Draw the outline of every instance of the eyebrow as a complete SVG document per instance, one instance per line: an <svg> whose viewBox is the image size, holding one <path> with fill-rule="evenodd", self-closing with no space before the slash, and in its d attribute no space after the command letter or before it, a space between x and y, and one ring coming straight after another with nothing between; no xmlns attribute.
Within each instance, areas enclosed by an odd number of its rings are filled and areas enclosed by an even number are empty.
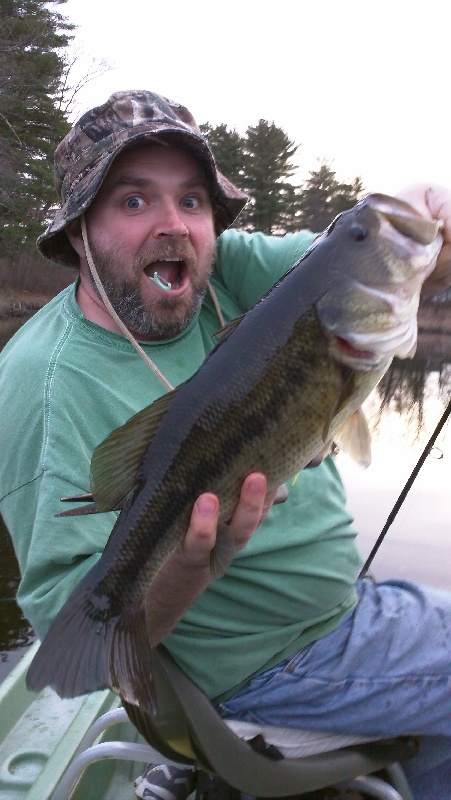
<svg viewBox="0 0 451 800"><path fill-rule="evenodd" d="M124 174L120 174L110 180L109 191L124 186L151 187L155 182L147 178ZM200 173L179 185L183 189L188 189L200 186L207 188L207 183L204 175Z"/></svg>

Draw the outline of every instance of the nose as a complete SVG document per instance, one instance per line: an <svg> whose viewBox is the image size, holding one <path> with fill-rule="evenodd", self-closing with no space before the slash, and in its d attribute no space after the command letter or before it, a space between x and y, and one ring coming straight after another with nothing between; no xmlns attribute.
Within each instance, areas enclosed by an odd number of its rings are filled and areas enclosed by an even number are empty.
<svg viewBox="0 0 451 800"><path fill-rule="evenodd" d="M169 202L160 205L156 213L153 229L154 238L166 236L186 236L188 233L188 229L182 217L180 208L174 202Z"/></svg>

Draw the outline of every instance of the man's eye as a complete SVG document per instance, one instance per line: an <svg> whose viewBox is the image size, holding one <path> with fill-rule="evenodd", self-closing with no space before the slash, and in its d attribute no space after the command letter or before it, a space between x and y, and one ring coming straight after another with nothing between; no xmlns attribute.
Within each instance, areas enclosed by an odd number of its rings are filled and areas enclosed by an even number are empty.
<svg viewBox="0 0 451 800"><path fill-rule="evenodd" d="M126 204L127 208L132 209L136 209L141 207L143 203L144 202L142 198L138 196L132 196L128 198L127 197Z"/></svg>
<svg viewBox="0 0 451 800"><path fill-rule="evenodd" d="M195 209L199 206L199 202L197 198L192 196L189 196L183 199L183 207L191 209Z"/></svg>

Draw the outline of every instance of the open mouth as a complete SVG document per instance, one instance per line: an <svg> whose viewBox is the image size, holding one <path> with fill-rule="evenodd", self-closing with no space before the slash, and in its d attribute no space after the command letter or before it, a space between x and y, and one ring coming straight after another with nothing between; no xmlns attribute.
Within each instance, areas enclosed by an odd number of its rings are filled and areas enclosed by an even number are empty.
<svg viewBox="0 0 451 800"><path fill-rule="evenodd" d="M154 282L159 289L167 293L173 293L184 289L188 282L188 269L184 259L162 259L151 263L146 267L144 271L148 278Z"/></svg>
<svg viewBox="0 0 451 800"><path fill-rule="evenodd" d="M348 341L343 338L339 336L334 336L334 343L344 354L356 359L361 359L366 361L375 359L376 355L373 351L365 350L360 350L353 347Z"/></svg>
<svg viewBox="0 0 451 800"><path fill-rule="evenodd" d="M332 335L330 341L330 354L341 363L354 369L368 371L379 368L387 359L387 355L372 350L358 349L352 345L349 341L337 335Z"/></svg>

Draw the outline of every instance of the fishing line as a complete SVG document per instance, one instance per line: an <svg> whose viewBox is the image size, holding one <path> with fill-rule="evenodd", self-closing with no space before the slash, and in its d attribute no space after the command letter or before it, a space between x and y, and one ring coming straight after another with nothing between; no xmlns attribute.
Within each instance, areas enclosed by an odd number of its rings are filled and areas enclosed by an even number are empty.
<svg viewBox="0 0 451 800"><path fill-rule="evenodd" d="M433 449L436 440L451 413L451 398L449 403L438 423L432 435L426 445L423 452L398 498L378 538L359 575L359 578L364 578L388 530L391 526L403 503L426 459Z"/></svg>

